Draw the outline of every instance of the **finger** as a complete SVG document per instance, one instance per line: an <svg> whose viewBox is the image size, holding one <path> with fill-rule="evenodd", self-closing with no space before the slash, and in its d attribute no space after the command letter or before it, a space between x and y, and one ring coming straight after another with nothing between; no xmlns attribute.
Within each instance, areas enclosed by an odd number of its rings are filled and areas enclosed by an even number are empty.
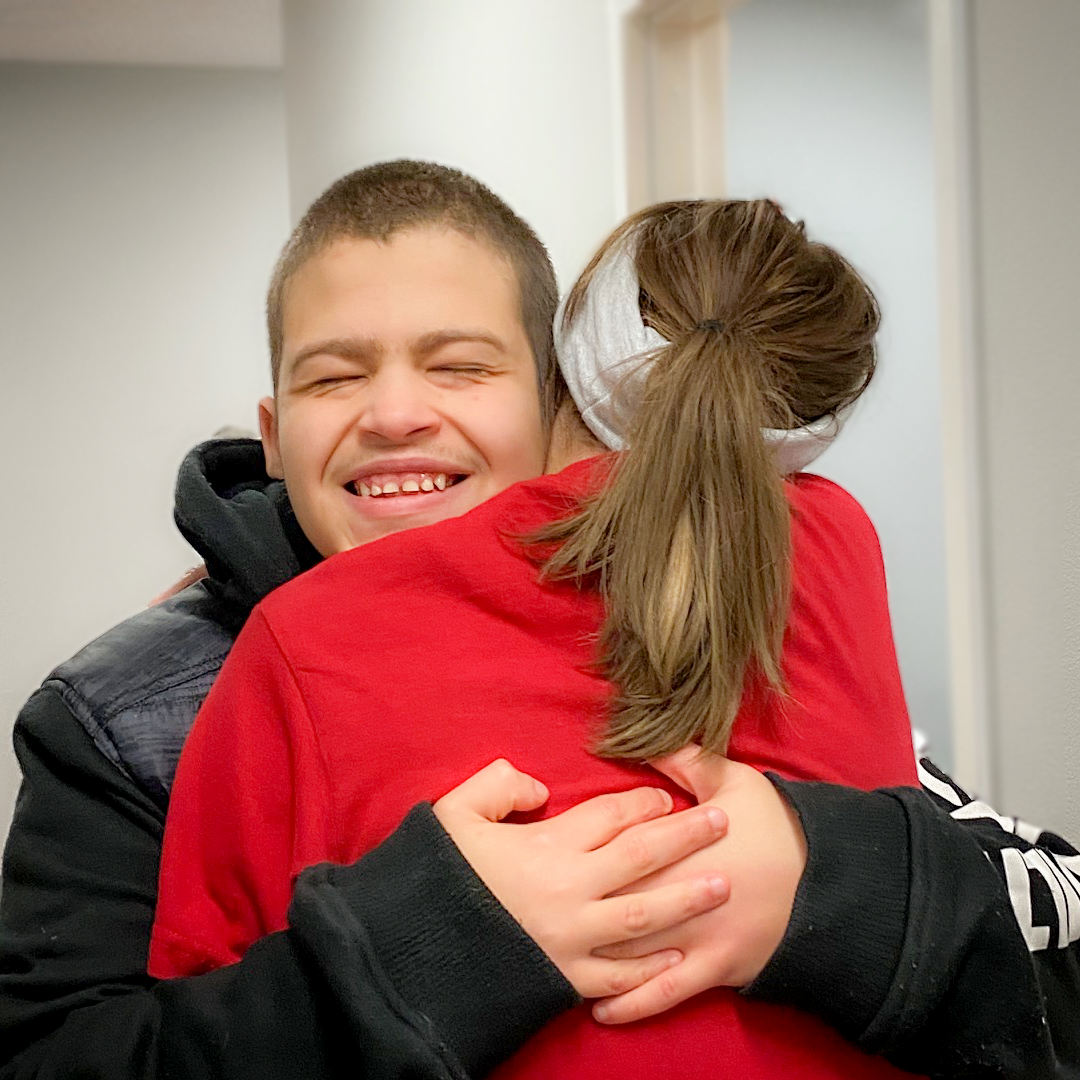
<svg viewBox="0 0 1080 1080"><path fill-rule="evenodd" d="M601 795L581 803L548 820L546 826L573 839L574 845L583 851L590 851L605 845L629 827L666 815L672 810L673 802L671 796L661 788L642 787L626 791Z"/></svg>
<svg viewBox="0 0 1080 1080"><path fill-rule="evenodd" d="M449 792L435 804L436 814L467 812L494 822L500 820L512 812L534 810L548 799L548 790L541 782L517 769L504 759L499 759L489 764Z"/></svg>
<svg viewBox="0 0 1080 1080"><path fill-rule="evenodd" d="M207 577L208 572L204 563L190 569L175 583L149 601L147 607L156 606L175 595L189 586Z"/></svg>
<svg viewBox="0 0 1080 1080"><path fill-rule="evenodd" d="M666 1011L712 986L707 963L685 959L680 963L665 969L646 982L621 994L597 1002L592 1009L593 1016L599 1022L607 1024L621 1024L657 1015Z"/></svg>
<svg viewBox="0 0 1080 1080"><path fill-rule="evenodd" d="M654 935L679 925L696 916L714 909L727 900L730 892L728 882L718 874L606 899L594 906L586 932L590 939L607 944L624 943L629 940ZM617 958L633 958L657 951L655 947L636 952L626 951ZM598 953L610 958L612 953Z"/></svg>
<svg viewBox="0 0 1080 1080"><path fill-rule="evenodd" d="M691 808L650 823L640 825L626 830L602 849L595 852L593 857L600 861L598 883L601 897L620 890L661 869L713 843L725 834L728 823L727 815L721 808L709 805Z"/></svg>
<svg viewBox="0 0 1080 1080"><path fill-rule="evenodd" d="M631 938L593 949L594 955L611 960L638 958L665 949L678 947L680 935L678 925L667 929L636 938Z"/></svg>
<svg viewBox="0 0 1080 1080"><path fill-rule="evenodd" d="M651 766L692 794L700 802L704 802L714 796L725 778L728 759L705 751L698 744L690 744L673 754L650 762Z"/></svg>
<svg viewBox="0 0 1080 1080"><path fill-rule="evenodd" d="M572 980L575 989L585 998L615 998L649 982L678 964L682 959L682 954L676 950L665 950L644 957L615 961L592 958L583 961Z"/></svg>

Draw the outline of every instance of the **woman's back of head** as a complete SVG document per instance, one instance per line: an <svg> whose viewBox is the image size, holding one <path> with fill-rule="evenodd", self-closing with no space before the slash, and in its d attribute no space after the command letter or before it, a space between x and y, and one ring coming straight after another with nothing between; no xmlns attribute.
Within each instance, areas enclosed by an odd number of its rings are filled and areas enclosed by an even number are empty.
<svg viewBox="0 0 1080 1080"><path fill-rule="evenodd" d="M556 334L563 340L560 357L586 423L611 447L626 446L609 484L570 519L545 532L560 545L546 573L599 581L608 610L601 641L605 668L618 689L611 722L598 750L605 755L641 759L667 754L694 740L720 752L726 747L748 675L757 673L782 692L780 661L790 587L790 527L782 472L805 464L807 446L824 446L874 373L878 310L872 292L844 259L825 245L813 242L771 202L760 201L678 201L648 208L630 218L606 241L569 294ZM610 331L612 311L631 326L629 338ZM604 329L589 342L591 314ZM635 341L639 356L625 355L626 341ZM585 379L575 365L592 367Z"/></svg>

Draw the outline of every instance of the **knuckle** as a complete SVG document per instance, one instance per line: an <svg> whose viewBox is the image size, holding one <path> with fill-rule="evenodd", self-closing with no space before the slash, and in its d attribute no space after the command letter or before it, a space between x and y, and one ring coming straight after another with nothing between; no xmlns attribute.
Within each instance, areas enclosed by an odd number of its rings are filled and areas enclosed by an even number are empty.
<svg viewBox="0 0 1080 1080"><path fill-rule="evenodd" d="M622 825L627 819L627 814L624 808L623 801L613 794L606 794L599 797L596 801L598 810L614 825Z"/></svg>
<svg viewBox="0 0 1080 1080"><path fill-rule="evenodd" d="M571 883L562 879L552 881L547 891L546 900L551 911L568 913L572 912L576 898L576 891Z"/></svg>
<svg viewBox="0 0 1080 1080"><path fill-rule="evenodd" d="M672 808L671 797L658 788L652 787L638 790L640 814L650 816L661 816L669 812Z"/></svg>
<svg viewBox="0 0 1080 1080"><path fill-rule="evenodd" d="M653 854L650 846L641 835L636 833L627 836L625 840L624 857L633 870L643 873L651 868L653 864Z"/></svg>
<svg viewBox="0 0 1080 1080"><path fill-rule="evenodd" d="M679 997L679 990L678 983L672 973L665 973L657 976L655 980L655 989L659 998L666 1003L672 1003Z"/></svg>
<svg viewBox="0 0 1080 1080"><path fill-rule="evenodd" d="M710 910L715 906L716 902L707 884L703 881L697 881L687 884L684 900L686 914L692 915L699 914Z"/></svg>
<svg viewBox="0 0 1080 1080"><path fill-rule="evenodd" d="M715 838L715 827L704 809L695 809L691 826L691 834L694 841L702 845Z"/></svg>
<svg viewBox="0 0 1080 1080"><path fill-rule="evenodd" d="M633 977L632 973L623 969L615 969L606 976L605 983L605 988L603 996L615 997L635 988L640 981Z"/></svg>
<svg viewBox="0 0 1080 1080"><path fill-rule="evenodd" d="M647 929L649 924L649 918L647 910L644 904L638 896L634 895L627 898L624 904L622 916L622 925L624 930L631 934L637 934Z"/></svg>
<svg viewBox="0 0 1080 1080"><path fill-rule="evenodd" d="M551 825L551 819L534 822L528 827L531 841L540 850L546 852L558 845L558 837Z"/></svg>

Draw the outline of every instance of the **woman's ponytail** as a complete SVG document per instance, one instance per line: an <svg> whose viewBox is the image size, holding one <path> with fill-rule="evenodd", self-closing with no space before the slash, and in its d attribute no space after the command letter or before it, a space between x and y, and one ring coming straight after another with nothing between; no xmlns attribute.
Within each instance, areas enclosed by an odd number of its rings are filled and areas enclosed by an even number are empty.
<svg viewBox="0 0 1080 1080"><path fill-rule="evenodd" d="M812 243L770 203L670 203L643 211L617 231L574 288L565 315L569 321L604 252L632 235L643 317L668 344L651 357L647 376L636 387L626 446L603 489L585 501L574 515L543 530L536 540L557 545L543 567L546 576L599 584L607 608L600 643L603 668L616 687L611 719L596 748L604 756L641 760L667 755L696 740L711 751L724 752L749 678L760 678L779 695L783 692L782 651L790 593L790 511L774 445L765 437L765 429L792 429L837 412L857 398L873 373L877 304L862 280L833 250Z"/></svg>
<svg viewBox="0 0 1080 1080"><path fill-rule="evenodd" d="M684 341L673 343L652 368L623 454L608 484L573 518L546 532L544 539L562 542L544 568L547 575L584 578L596 575L607 605L601 643L604 670L617 687L611 721L597 748L604 756L637 759L665 756L694 740L721 753L726 747L742 697L746 673L753 666L774 688L781 688L780 660L789 586L788 506L774 455L760 433L767 422L752 349L727 332L700 327Z"/></svg>

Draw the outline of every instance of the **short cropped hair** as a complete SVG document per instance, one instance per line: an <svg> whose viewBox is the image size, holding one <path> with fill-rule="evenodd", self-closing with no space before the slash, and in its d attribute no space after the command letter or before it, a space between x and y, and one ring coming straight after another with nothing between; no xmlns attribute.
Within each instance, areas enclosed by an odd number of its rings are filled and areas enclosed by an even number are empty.
<svg viewBox="0 0 1080 1080"><path fill-rule="evenodd" d="M535 359L545 426L549 428L557 408L568 394L555 358L552 328L558 297L555 275L548 252L533 230L501 199L474 178L455 169L428 162L400 160L376 164L350 173L331 185L308 209L284 248L274 270L267 299L267 320L273 382L276 391L281 364L284 302L289 281L304 264L340 238L386 240L399 231L441 225L485 243L508 260L515 273L519 288L521 320Z"/></svg>

